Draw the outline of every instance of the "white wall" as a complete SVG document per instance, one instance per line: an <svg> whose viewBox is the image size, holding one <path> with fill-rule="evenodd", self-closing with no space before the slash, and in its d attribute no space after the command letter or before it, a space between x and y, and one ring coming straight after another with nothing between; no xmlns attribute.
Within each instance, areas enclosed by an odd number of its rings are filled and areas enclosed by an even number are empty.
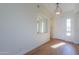
<svg viewBox="0 0 79 59"><path fill-rule="evenodd" d="M75 27L75 34L74 32L75 36L75 43L79 44L79 12L76 12L75 17L75 21L74 19L75 25L74 29Z"/></svg>
<svg viewBox="0 0 79 59"><path fill-rule="evenodd" d="M52 34L52 38L57 38L68 41L75 42L75 24L74 19L75 21L75 16L73 11L69 11L69 12L61 14L62 15L55 16L52 20L53 25L52 23L53 26L51 27L53 27L52 32L53 36ZM66 33L66 22L67 18L70 18L71 20L71 36L67 36Z"/></svg>
<svg viewBox="0 0 79 59"><path fill-rule="evenodd" d="M36 8L36 4L0 4L0 54L23 54L41 45L42 44L43 44L49 40L50 36L50 29L48 29L48 33L39 34L37 33L36 22L37 24L36 19L39 14L44 14L46 16L48 13L45 14L45 12L43 13L42 9L38 9ZM49 16L47 16L48 18L49 20Z"/></svg>

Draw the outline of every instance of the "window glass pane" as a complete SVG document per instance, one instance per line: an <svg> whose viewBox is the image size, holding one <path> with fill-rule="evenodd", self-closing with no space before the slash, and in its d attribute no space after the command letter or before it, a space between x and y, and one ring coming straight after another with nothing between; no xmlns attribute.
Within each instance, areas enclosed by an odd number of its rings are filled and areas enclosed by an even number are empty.
<svg viewBox="0 0 79 59"><path fill-rule="evenodd" d="M71 36L71 19L68 18L66 22L66 34L67 36Z"/></svg>

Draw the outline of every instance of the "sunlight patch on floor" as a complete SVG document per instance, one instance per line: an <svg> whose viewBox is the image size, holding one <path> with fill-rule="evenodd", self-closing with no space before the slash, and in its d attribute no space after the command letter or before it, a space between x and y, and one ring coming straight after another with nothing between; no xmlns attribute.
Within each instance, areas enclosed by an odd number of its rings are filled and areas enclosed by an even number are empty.
<svg viewBox="0 0 79 59"><path fill-rule="evenodd" d="M53 48L57 48L66 44L67 43L62 42L51 46L49 47Z"/></svg>

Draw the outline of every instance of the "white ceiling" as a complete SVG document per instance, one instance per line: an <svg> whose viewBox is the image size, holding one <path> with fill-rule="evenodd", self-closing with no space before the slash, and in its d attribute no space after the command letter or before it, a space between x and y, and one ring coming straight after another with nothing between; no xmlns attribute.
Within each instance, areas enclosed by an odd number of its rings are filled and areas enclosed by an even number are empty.
<svg viewBox="0 0 79 59"><path fill-rule="evenodd" d="M79 8L78 10L79 4L77 3L60 3L59 5L61 8L63 12L67 12L72 11L72 10L76 12L77 11L79 10ZM56 4L57 3L44 3L43 5L52 13L54 13L55 12Z"/></svg>

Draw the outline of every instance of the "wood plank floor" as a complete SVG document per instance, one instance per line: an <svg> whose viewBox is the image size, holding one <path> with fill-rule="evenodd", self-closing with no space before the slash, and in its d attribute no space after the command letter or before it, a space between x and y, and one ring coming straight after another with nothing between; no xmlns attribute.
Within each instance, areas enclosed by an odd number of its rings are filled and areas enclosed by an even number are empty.
<svg viewBox="0 0 79 59"><path fill-rule="evenodd" d="M69 42L67 42L57 39L53 39L51 40L45 44L38 48L37 48L36 52L34 49L33 51L35 52L31 53L28 53L28 55L78 55L79 53L79 45L74 44ZM31 52L32 52L32 51L31 50ZM26 53L26 55L27 55L27 54Z"/></svg>

